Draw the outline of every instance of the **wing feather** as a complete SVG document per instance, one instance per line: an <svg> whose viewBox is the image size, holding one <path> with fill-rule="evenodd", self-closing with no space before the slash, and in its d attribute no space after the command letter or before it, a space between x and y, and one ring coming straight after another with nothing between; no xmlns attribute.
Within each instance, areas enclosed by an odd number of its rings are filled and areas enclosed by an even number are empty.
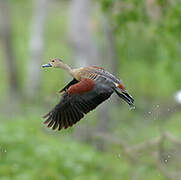
<svg viewBox="0 0 181 180"><path fill-rule="evenodd" d="M43 117L46 118L46 119L44 123L49 125L48 126L48 127L52 127L52 129L56 129L58 126L58 130L60 130L63 128L67 129L66 128L70 127L84 117L84 114L86 114L96 108L97 106L110 97L113 92L113 91L106 83L102 84L100 83L96 83L94 87L91 91L86 92L82 94L71 94L65 91L61 98L59 103L47 114Z"/></svg>
<svg viewBox="0 0 181 180"><path fill-rule="evenodd" d="M59 123L58 114L57 112L57 115L55 119L57 119L54 124L52 128L54 130L58 127Z"/></svg>

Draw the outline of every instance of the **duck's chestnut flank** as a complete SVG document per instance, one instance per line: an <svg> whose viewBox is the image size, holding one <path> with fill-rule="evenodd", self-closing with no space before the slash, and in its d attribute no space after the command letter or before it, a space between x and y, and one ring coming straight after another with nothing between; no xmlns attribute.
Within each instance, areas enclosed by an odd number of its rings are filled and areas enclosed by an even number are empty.
<svg viewBox="0 0 181 180"><path fill-rule="evenodd" d="M67 91L68 94L82 94L90 91L94 88L95 84L95 82L93 80L89 79L84 79L79 82L69 87L69 89Z"/></svg>
<svg viewBox="0 0 181 180"><path fill-rule="evenodd" d="M42 118L46 119L44 123L49 127L51 127L53 130L56 129L60 130L64 128L65 129L72 126L85 116L88 113L93 110L99 105L110 97L114 93L118 94L117 95L131 106L134 104L134 100L131 95L128 94L125 87L120 80L110 73L103 68L95 66L84 67L73 69L62 61L57 58L52 60L47 64L41 67L58 67L63 69L67 71L74 79L65 86L59 92L63 93L61 97L60 102L49 112Z"/></svg>

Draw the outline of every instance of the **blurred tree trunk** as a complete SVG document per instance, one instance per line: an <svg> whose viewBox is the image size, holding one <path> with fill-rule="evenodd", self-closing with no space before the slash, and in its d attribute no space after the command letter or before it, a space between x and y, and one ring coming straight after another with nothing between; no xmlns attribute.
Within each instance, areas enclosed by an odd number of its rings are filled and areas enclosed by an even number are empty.
<svg viewBox="0 0 181 180"><path fill-rule="evenodd" d="M73 0L71 1L70 14L69 33L69 37L70 43L73 49L75 64L80 67L81 66L85 66L99 64L98 59L99 61L99 56L97 48L97 44L93 40L93 35L91 29L91 10L92 12L91 0Z"/></svg>
<svg viewBox="0 0 181 180"><path fill-rule="evenodd" d="M12 38L12 31L11 23L10 12L7 0L0 0L0 31L1 31L0 35L2 39L4 47L5 59L7 65L8 77L9 81L9 85L10 97L13 98L17 98L17 96L19 93L20 87L19 87L17 71L15 61L15 56L13 51Z"/></svg>
<svg viewBox="0 0 181 180"><path fill-rule="evenodd" d="M103 25L102 23L103 28L105 44L104 61L105 66L106 64L106 68L107 68L115 75L119 74L118 73L118 64L116 48L116 43L114 35L114 30L109 23L109 19L105 14L102 18Z"/></svg>
<svg viewBox="0 0 181 180"><path fill-rule="evenodd" d="M91 21L91 12L93 15L93 7L95 7L91 5L91 0L72 0L71 3L70 13L69 36L70 44L72 45L73 51L73 61L78 67L92 65L99 65L107 63L107 68L109 65L109 71L114 70L116 69L115 60L116 60L115 53L115 49L114 49L112 32L110 30L106 24L106 27L105 33L106 41L107 45L106 50L108 50L105 56L106 57L103 62L102 59L98 51L97 43L92 39L94 39L93 34L91 27L92 26ZM109 121L110 121L108 108L110 104L108 106L108 103L104 103L99 107L97 128L95 128L95 131L103 132L107 132L109 128ZM79 138L85 140L89 140L91 135L94 132L89 132L90 128L90 124L88 123L87 122L86 127L82 128L81 127L76 130L75 135ZM98 147L102 149L102 143L99 142Z"/></svg>
<svg viewBox="0 0 181 180"><path fill-rule="evenodd" d="M145 2L146 10L147 14L151 19L152 20L156 22L158 22L161 18L162 12L161 14L161 9L156 0L146 0Z"/></svg>
<svg viewBox="0 0 181 180"><path fill-rule="evenodd" d="M90 15L92 6L90 6L91 0L72 0L70 4L70 11L69 32L69 40L71 47L72 45L73 53L73 58L72 62L78 67L82 67L91 65L98 64L99 57L97 49L97 44L94 42L92 37L93 35L90 28L91 28L91 19ZM77 138L81 140L85 140L89 141L91 136L91 131L89 131L90 122L86 122L88 123L83 127L84 126L78 126L75 132L76 139Z"/></svg>
<svg viewBox="0 0 181 180"><path fill-rule="evenodd" d="M117 59L116 52L114 35L113 30L108 22L109 22L107 17L104 15L102 18L102 27L104 36L104 40L105 44L103 57L102 60L103 60L102 64L104 64L104 67L109 70L109 71L115 75L117 75L117 71L118 71L117 67L118 67L117 63ZM109 109L111 105L112 108L115 103L116 102L114 98L111 98L111 101L107 101L102 104L99 108L98 116L99 118L98 127L97 131L100 132L106 132L110 130L110 126L114 125L113 120L110 116Z"/></svg>
<svg viewBox="0 0 181 180"><path fill-rule="evenodd" d="M40 76L41 64L41 60L43 52L44 46L44 38L45 24L46 18L48 11L48 7L49 1L47 0L36 0L34 1L35 5L33 15L33 17L30 42L29 49L30 47L29 53L30 51L30 58L28 63L26 89L27 97L32 98L37 94L40 86Z"/></svg>

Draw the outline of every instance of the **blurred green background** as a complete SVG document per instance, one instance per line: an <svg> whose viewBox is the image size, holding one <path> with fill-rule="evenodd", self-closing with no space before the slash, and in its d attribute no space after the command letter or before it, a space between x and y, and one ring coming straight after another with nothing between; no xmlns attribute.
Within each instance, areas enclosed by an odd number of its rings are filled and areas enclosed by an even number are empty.
<svg viewBox="0 0 181 180"><path fill-rule="evenodd" d="M133 180L181 180L181 106L175 96L181 89L181 4L180 0L77 0L0 0L0 109L0 180L18 179L29 180L37 179L84 180L116 179ZM41 69L41 64L47 63L51 57L58 57L73 67L78 67L86 65L99 65L122 79L128 91L135 99L136 110L132 110L116 96L112 98L106 103L89 114L72 128L58 132L44 127L42 116L59 101L58 91L71 79L62 69Z"/></svg>

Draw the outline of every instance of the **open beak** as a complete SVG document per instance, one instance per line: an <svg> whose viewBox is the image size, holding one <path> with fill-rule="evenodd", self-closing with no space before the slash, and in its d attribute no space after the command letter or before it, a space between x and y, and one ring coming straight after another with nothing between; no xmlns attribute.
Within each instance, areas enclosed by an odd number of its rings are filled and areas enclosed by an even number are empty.
<svg viewBox="0 0 181 180"><path fill-rule="evenodd" d="M48 67L52 67L53 66L49 63L47 64L42 65L42 68Z"/></svg>

